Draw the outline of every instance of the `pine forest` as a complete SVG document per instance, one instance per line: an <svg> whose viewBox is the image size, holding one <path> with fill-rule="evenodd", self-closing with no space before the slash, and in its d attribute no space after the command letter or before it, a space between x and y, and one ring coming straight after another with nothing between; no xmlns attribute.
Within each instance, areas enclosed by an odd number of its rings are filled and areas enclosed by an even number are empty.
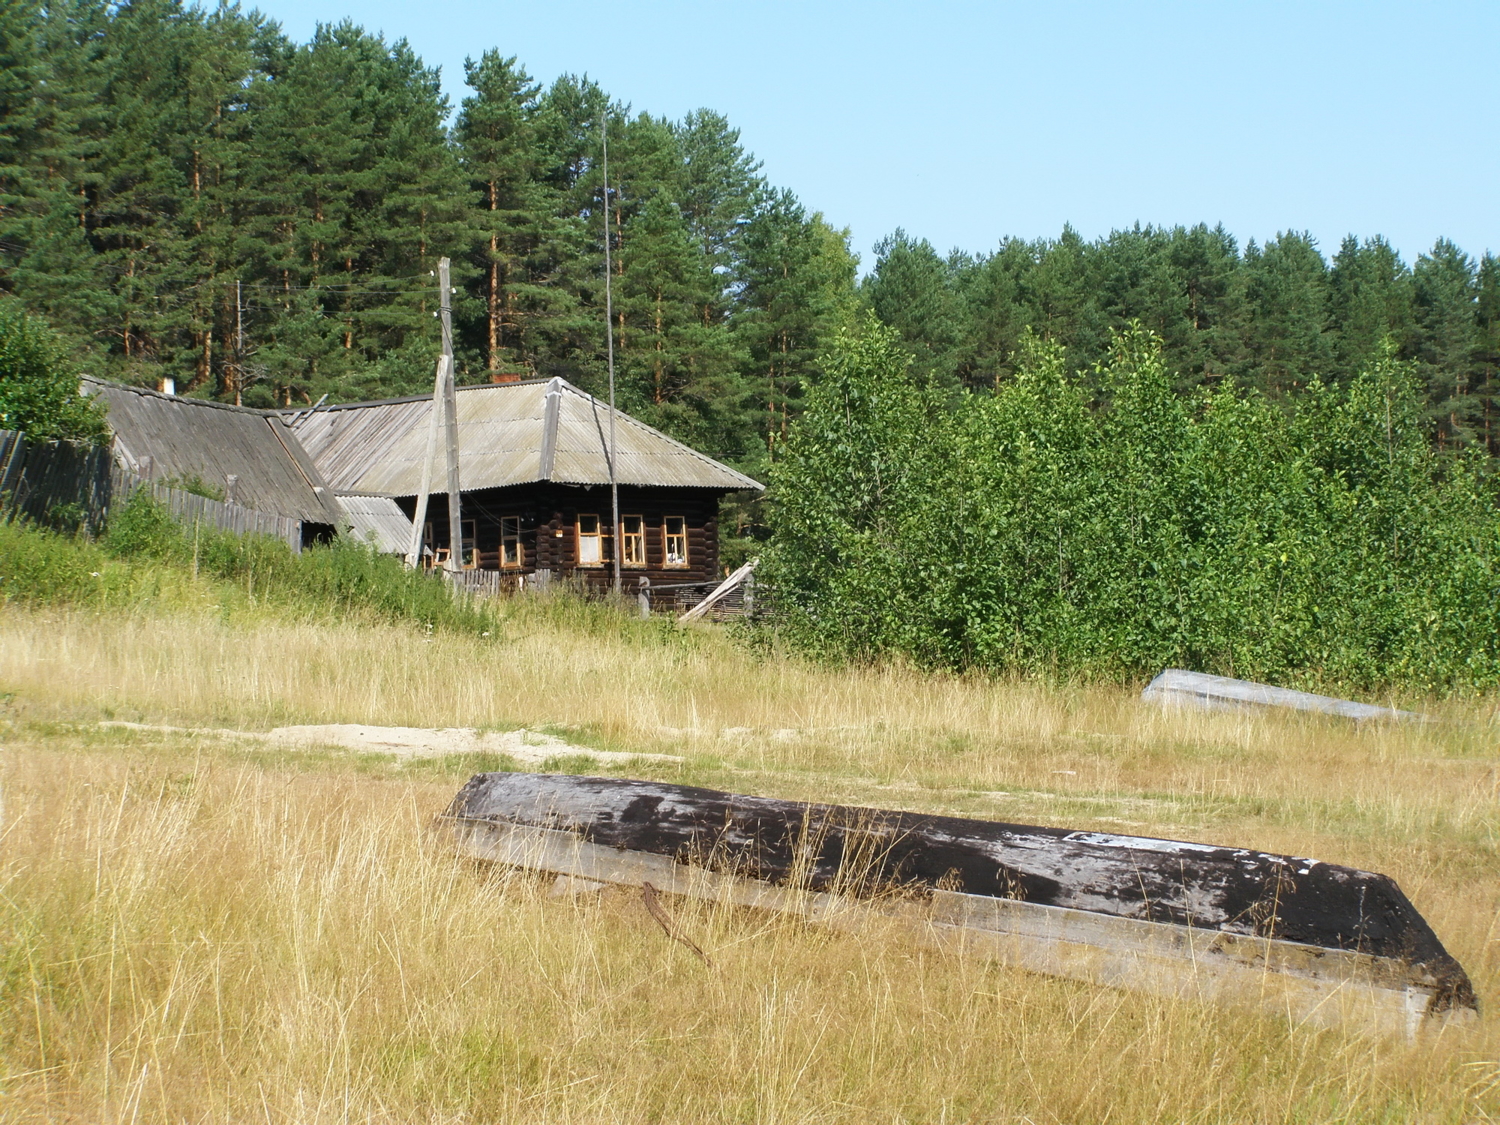
<svg viewBox="0 0 1500 1125"><path fill-rule="evenodd" d="M82 371L151 386L170 375L180 392L263 407L417 394L430 385L437 335L432 269L441 255L454 259L460 379L466 383L560 375L594 392L604 385L602 122L608 120L615 343L622 408L748 472L765 474L837 330L873 314L897 332L920 380L952 395L990 392L1012 379L1028 333L1065 347L1070 367L1086 372L1107 355L1112 335L1135 321L1157 336L1178 389L1223 382L1282 398L1316 380L1345 383L1391 349L1421 374L1424 415L1437 445L1500 445L1495 401L1500 363L1500 266L1443 240L1409 265L1379 236L1346 239L1329 260L1308 236L1289 230L1260 245L1207 226L1127 229L1090 242L1067 228L1056 239L1007 239L989 253L943 253L900 230L882 240L862 281L849 235L789 191L769 184L729 120L707 108L675 121L636 111L585 77L563 76L545 87L498 49L467 62L462 104L450 106L435 72L409 49L342 22L296 44L258 13L156 0L116 5L87 0L0 4L0 289L59 333Z"/></svg>

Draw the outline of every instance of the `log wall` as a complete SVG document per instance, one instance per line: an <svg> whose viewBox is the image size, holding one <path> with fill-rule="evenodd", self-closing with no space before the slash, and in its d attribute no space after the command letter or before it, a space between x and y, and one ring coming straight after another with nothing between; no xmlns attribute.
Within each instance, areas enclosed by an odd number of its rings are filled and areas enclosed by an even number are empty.
<svg viewBox="0 0 1500 1125"><path fill-rule="evenodd" d="M503 570L523 576L546 570L556 577L570 576L600 588L612 584L613 534L606 542L604 564L580 567L577 556L577 518L580 513L598 515L602 529L611 531L611 501L608 487L582 487L543 483L502 489L481 490L463 495L462 519L474 520L480 570L500 570L501 518L520 518L523 565ZM652 587L690 583L710 583L722 577L719 566L718 491L621 486L618 492L621 516L642 516L645 533L646 566L621 568L625 591L634 594L643 576ZM664 522L668 515L686 520L688 566L666 566ZM429 545L438 550L450 545L446 504L437 493L427 507L432 533ZM410 518L416 509L412 497L397 500Z"/></svg>

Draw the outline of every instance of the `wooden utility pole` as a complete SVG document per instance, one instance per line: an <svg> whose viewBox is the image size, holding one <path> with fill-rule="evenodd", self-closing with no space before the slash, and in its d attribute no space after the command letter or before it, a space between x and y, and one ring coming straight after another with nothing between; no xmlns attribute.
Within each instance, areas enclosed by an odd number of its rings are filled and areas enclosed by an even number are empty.
<svg viewBox="0 0 1500 1125"><path fill-rule="evenodd" d="M616 409L613 331L609 210L609 191L607 149L607 133L608 111L606 107L601 124L604 227L606 312L609 406L609 433L607 458L611 493L613 577L613 593L617 599L622 594L621 560L622 542L620 533L618 487L616 467Z"/></svg>
<svg viewBox="0 0 1500 1125"><path fill-rule="evenodd" d="M431 484L432 467L435 459L438 434L444 406L444 378L447 356L440 356L437 363L425 456L422 465L422 476L415 509L410 547L406 559L408 566L414 568L420 564L423 544L423 536Z"/></svg>
<svg viewBox="0 0 1500 1125"><path fill-rule="evenodd" d="M450 531L448 570L453 571L462 567L462 534L456 400L452 346L450 260L445 257L440 260L437 272L440 291L439 315L442 331L442 351L437 363L427 444L414 517L410 548L406 557L407 565L414 567L420 563L433 466L440 427L444 430Z"/></svg>
<svg viewBox="0 0 1500 1125"><path fill-rule="evenodd" d="M235 357L235 405L242 406L242 395L244 384L244 353L241 281L236 279L236 334Z"/></svg>
<svg viewBox="0 0 1500 1125"><path fill-rule="evenodd" d="M450 260L445 256L439 261L440 312L444 374L444 413L450 548L448 567L451 573L461 570L464 564L461 508L458 430L451 316Z"/></svg>

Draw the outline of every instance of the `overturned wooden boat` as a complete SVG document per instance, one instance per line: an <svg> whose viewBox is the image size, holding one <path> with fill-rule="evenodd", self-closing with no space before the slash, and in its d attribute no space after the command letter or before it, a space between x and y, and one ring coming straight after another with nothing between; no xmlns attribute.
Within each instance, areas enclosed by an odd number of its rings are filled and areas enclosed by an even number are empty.
<svg viewBox="0 0 1500 1125"><path fill-rule="evenodd" d="M1470 979L1391 878L1300 857L1174 841L846 806L798 803L646 781L521 773L486 773L471 778L442 818L466 854L583 881L641 886L648 883L665 892L795 914L849 927L874 914L907 920L916 939L1056 976L1186 998L1257 1003L1318 1026L1352 1022L1411 1035L1433 1021L1473 1017L1478 1007Z"/></svg>
<svg viewBox="0 0 1500 1125"><path fill-rule="evenodd" d="M1169 706L1189 707L1204 710L1255 710L1276 708L1337 716L1360 722L1376 721L1417 722L1426 721L1426 717L1418 713L1305 692L1239 679L1170 668L1160 673L1142 691L1141 700Z"/></svg>

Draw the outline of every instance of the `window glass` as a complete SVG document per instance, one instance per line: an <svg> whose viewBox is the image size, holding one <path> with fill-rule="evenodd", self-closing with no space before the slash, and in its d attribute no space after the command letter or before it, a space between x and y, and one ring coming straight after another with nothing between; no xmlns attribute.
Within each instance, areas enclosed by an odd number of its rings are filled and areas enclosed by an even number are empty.
<svg viewBox="0 0 1500 1125"><path fill-rule="evenodd" d="M514 568L524 566L524 560L520 536L520 516L501 517L501 534L500 565L505 568Z"/></svg>
<svg viewBox="0 0 1500 1125"><path fill-rule="evenodd" d="M479 564L477 546L477 520L461 520L462 540L462 565L467 568L476 568Z"/></svg>
<svg viewBox="0 0 1500 1125"><path fill-rule="evenodd" d="M602 565L604 558L602 542L603 538L599 516L595 514L578 514L577 519L577 558L579 566L595 566Z"/></svg>
<svg viewBox="0 0 1500 1125"><path fill-rule="evenodd" d="M646 565L644 530L644 521L642 516L625 515L621 517L621 562L624 567L642 567Z"/></svg>
<svg viewBox="0 0 1500 1125"><path fill-rule="evenodd" d="M669 567L686 567L688 563L687 539L685 518L669 516L664 518L665 565Z"/></svg>

